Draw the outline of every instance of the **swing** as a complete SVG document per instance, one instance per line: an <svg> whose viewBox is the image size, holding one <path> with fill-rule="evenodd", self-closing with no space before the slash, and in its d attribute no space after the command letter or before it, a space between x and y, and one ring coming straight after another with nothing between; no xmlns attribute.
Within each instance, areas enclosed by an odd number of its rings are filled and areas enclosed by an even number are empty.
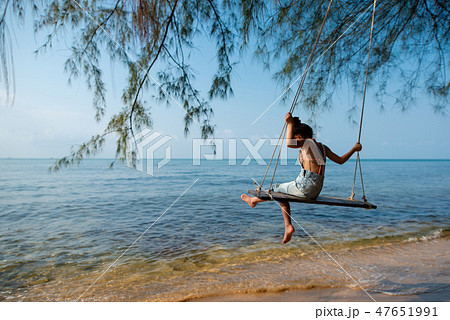
<svg viewBox="0 0 450 320"><path fill-rule="evenodd" d="M280 202L295 202L315 204L328 205L332 206L355 207L369 209L374 209L378 206L373 205L366 201L351 200L343 198L326 196L319 196L315 199L303 198L288 194L276 192L272 192L269 194L264 191L259 192L255 190L248 190L248 193L260 199L265 200L272 200Z"/></svg>
<svg viewBox="0 0 450 320"><path fill-rule="evenodd" d="M278 164L281 153L282 143L285 139L287 130L287 124L285 123L276 145L270 161L268 165L264 176L260 185L255 182L257 186L257 190L248 190L248 193L262 200L285 202L295 202L336 206L353 207L369 209L374 209L378 206L369 203L366 199L363 180L359 150L357 154L354 175L352 193L350 197L346 198L342 198L326 196L319 196L314 199L303 198L288 194L268 191L263 191L262 188L276 151L280 144L280 148L274 169L270 186L267 190L271 190ZM301 90L306 78L307 73L311 66L315 51L333 0L330 0L328 8L308 60L305 71L302 76L301 80L289 112L292 114L296 106ZM366 91L369 67L370 56L372 40L375 14L375 8L376 0L375 0L372 17L369 45L364 88L358 139L358 143L360 143L361 133L365 102ZM362 201L354 200L355 192L354 194L357 170L359 168L363 194Z"/></svg>

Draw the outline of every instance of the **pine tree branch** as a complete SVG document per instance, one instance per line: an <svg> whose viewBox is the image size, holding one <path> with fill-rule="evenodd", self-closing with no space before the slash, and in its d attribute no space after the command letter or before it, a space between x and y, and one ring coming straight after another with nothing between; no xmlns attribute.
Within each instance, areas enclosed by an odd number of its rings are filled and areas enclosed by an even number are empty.
<svg viewBox="0 0 450 320"><path fill-rule="evenodd" d="M149 73L153 66L156 62L162 50L169 31L170 25L174 16L178 2L178 0L176 0L176 1L172 10L171 14L167 20L167 25L162 39L157 52L153 60L150 64L145 73L144 76L140 82L139 86L135 94L135 98L132 105L130 114L129 118L130 124L130 129L134 138L133 127L133 113L134 113L138 98L144 84L148 77Z"/></svg>
<svg viewBox="0 0 450 320"><path fill-rule="evenodd" d="M3 23L5 18L9 3L10 0L7 0L6 4L5 2L5 6L0 22L0 27Z"/></svg>

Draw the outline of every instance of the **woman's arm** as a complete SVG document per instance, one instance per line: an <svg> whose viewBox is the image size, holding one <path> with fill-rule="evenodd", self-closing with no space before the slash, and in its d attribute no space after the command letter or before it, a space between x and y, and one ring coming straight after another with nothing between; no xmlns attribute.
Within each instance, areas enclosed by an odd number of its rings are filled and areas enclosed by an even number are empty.
<svg viewBox="0 0 450 320"><path fill-rule="evenodd" d="M326 146L325 145L326 151L326 155L329 159L338 164L344 164L355 152L360 151L362 150L362 146L360 143L356 143L349 152L348 152L342 156L340 156L336 155L333 151Z"/></svg>
<svg viewBox="0 0 450 320"><path fill-rule="evenodd" d="M286 143L287 147L292 148L299 148L303 147L304 139L296 139L293 133L293 120L292 115L291 113L287 113L285 117L285 120L287 124Z"/></svg>

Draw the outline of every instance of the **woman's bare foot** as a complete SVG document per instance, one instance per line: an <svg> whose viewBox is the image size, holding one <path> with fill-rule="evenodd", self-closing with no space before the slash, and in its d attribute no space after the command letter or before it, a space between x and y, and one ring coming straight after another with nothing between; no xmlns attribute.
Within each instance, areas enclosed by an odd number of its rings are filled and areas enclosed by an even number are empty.
<svg viewBox="0 0 450 320"><path fill-rule="evenodd" d="M283 241L283 245L284 244L288 243L291 239L292 235L293 234L295 230L291 223L290 225L286 226L285 229L285 233Z"/></svg>
<svg viewBox="0 0 450 320"><path fill-rule="evenodd" d="M252 208L256 206L259 203L265 201L255 197L251 197L246 194L242 194L241 197L241 199L249 204Z"/></svg>

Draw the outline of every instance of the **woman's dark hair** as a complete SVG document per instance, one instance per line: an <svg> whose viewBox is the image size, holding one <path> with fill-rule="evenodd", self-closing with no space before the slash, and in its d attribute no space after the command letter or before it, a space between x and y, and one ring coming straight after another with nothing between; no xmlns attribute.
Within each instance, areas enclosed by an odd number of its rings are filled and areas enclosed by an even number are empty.
<svg viewBox="0 0 450 320"><path fill-rule="evenodd" d="M298 117L293 117L293 132L294 136L299 134L304 139L312 138L313 136L313 131L311 127L309 125L302 123Z"/></svg>

